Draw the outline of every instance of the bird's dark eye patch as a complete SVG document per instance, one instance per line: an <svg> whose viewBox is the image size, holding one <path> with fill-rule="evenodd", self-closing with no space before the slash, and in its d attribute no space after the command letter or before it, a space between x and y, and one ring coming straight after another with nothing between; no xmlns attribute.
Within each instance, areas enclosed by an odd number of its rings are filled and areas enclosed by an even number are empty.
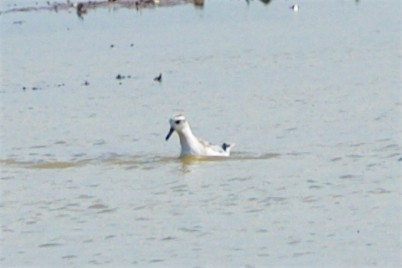
<svg viewBox="0 0 402 268"><path fill-rule="evenodd" d="M176 124L180 124L181 121L180 120L176 120L175 123Z"/></svg>

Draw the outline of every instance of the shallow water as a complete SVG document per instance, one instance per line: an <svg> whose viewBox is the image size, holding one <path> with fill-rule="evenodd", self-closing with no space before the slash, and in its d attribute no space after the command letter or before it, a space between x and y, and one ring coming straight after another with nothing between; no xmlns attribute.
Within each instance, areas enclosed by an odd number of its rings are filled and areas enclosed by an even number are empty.
<svg viewBox="0 0 402 268"><path fill-rule="evenodd" d="M208 1L202 10L191 5L140 10L102 9L91 11L80 20L73 12L26 12L1 15L1 125L0 186L1 249L0 262L1 267L82 267L95 265L110 266L201 267L332 266L336 267L395 266L400 264L401 240L401 200L402 126L400 10L398 1L352 1L300 2L300 11L294 14L287 1L273 1L267 6L258 1ZM234 142L233 156L228 159L178 159L179 145L177 136L165 143L169 116L180 111L187 116L196 135L215 143ZM160 73L164 74L162 84L152 80Z"/></svg>

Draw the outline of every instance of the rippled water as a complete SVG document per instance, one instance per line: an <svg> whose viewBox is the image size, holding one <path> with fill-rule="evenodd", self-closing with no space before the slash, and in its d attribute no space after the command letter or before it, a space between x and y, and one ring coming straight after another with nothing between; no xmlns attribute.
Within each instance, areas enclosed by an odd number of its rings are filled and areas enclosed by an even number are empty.
<svg viewBox="0 0 402 268"><path fill-rule="evenodd" d="M207 1L203 10L190 5L141 10L107 9L92 10L81 20L72 12L36 12L1 14L1 125L0 186L1 249L0 262L1 267L82 267L95 265L119 267L141 266L172 267L202 267L333 266L337 267L400 266L401 238L401 200L402 126L400 10L398 1L353 1L301 2L298 14L291 11L287 1L272 1L268 6L256 1ZM179 145L177 136L165 143L169 117L178 111L186 114L196 135L215 143L234 142L233 156L228 159L178 159ZM160 73L164 74L162 84L152 80Z"/></svg>

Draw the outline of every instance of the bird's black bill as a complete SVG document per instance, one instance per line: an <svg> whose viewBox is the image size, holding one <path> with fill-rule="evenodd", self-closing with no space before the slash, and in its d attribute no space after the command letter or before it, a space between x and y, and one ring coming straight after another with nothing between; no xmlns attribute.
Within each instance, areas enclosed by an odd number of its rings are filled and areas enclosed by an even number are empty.
<svg viewBox="0 0 402 268"><path fill-rule="evenodd" d="M170 137L174 131L173 127L172 129L171 127L165 139L167 141Z"/></svg>

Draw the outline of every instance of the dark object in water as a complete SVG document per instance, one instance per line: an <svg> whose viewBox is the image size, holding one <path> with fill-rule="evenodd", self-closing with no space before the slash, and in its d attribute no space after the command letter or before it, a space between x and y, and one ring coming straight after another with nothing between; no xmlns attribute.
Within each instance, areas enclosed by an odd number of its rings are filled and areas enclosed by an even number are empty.
<svg viewBox="0 0 402 268"><path fill-rule="evenodd" d="M223 150L226 151L226 149L230 147L230 144L224 143L222 145Z"/></svg>
<svg viewBox="0 0 402 268"><path fill-rule="evenodd" d="M83 18L82 15L87 13L87 10L83 3L78 3L77 5L76 3L77 16L82 19Z"/></svg>
<svg viewBox="0 0 402 268"><path fill-rule="evenodd" d="M159 76L155 77L154 80L154 81L161 82L162 82L162 73L160 73Z"/></svg>
<svg viewBox="0 0 402 268"><path fill-rule="evenodd" d="M204 6L204 0L194 0L194 5L197 6Z"/></svg>
<svg viewBox="0 0 402 268"><path fill-rule="evenodd" d="M261 2L267 5L268 4L272 1L270 0L260 0Z"/></svg>

